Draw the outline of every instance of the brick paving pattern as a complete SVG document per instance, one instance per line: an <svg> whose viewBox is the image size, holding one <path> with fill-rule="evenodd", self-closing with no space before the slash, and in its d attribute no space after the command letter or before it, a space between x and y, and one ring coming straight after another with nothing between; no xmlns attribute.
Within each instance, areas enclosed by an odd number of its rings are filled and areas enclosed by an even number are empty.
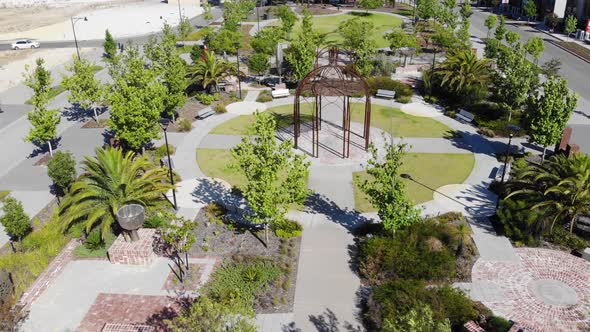
<svg viewBox="0 0 590 332"><path fill-rule="evenodd" d="M21 297L18 304L26 311L29 307L39 296L48 287L64 268L73 258L72 252L79 243L78 239L72 239L58 255L53 259L49 265L39 276L29 288Z"/></svg>
<svg viewBox="0 0 590 332"><path fill-rule="evenodd" d="M85 316L77 330L81 332L101 332L106 324L125 325L146 325L154 327L154 331L165 331L163 320L175 317L180 307L176 299L172 297L162 296L118 294L110 294L102 293L97 296L95 301Z"/></svg>
<svg viewBox="0 0 590 332"><path fill-rule="evenodd" d="M117 237L117 238L108 250L108 255L111 263L117 264L150 265L157 256L154 251L155 229L149 229L143 228L138 230L139 240L134 242L126 242L122 234Z"/></svg>
<svg viewBox="0 0 590 332"><path fill-rule="evenodd" d="M553 332L566 331L587 331L590 327L590 263L567 253L548 249L520 248L515 250L521 262L505 262L480 260L473 266L472 277L473 282L482 281L495 283L502 293L498 300L482 301L495 313L518 323L520 327L533 331L549 331ZM547 292L547 298L539 294L538 288L541 283L558 285L557 290L553 289ZM557 304L552 302L561 300L565 304Z"/></svg>

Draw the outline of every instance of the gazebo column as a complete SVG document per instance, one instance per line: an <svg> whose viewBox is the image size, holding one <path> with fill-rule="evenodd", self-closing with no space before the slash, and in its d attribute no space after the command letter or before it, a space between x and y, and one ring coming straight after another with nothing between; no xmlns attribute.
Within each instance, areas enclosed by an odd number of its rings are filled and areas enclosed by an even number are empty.
<svg viewBox="0 0 590 332"><path fill-rule="evenodd" d="M347 115L347 131L344 132L346 141L347 141L347 149L346 158L350 158L350 146L351 126L351 116L350 97L346 95L346 106L347 106L345 111Z"/></svg>
<svg viewBox="0 0 590 332"><path fill-rule="evenodd" d="M365 110L365 122L364 126L365 138L365 150L369 150L368 149L370 142L370 133L371 113L371 107L370 96L366 95Z"/></svg>
<svg viewBox="0 0 590 332"><path fill-rule="evenodd" d="M298 140L300 132L299 123L299 113L300 101L298 96L297 96L295 101L294 114L294 147L298 149Z"/></svg>

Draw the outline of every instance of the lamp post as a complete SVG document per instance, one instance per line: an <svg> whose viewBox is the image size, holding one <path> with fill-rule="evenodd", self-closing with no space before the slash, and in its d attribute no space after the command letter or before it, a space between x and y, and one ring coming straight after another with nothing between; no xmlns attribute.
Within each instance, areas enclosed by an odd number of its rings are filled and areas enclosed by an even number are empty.
<svg viewBox="0 0 590 332"><path fill-rule="evenodd" d="M179 25L182 21L182 17L181 10L180 0L178 0L178 4L179 20Z"/></svg>
<svg viewBox="0 0 590 332"><path fill-rule="evenodd" d="M163 118L158 121L160 126L164 132L166 148L168 164L170 179L173 189L172 187L173 201L174 209L176 210L178 209L174 185L173 166L170 155L168 142L167 137L167 129L170 123L170 119L168 119Z"/></svg>
<svg viewBox="0 0 590 332"><path fill-rule="evenodd" d="M513 137L513 133L511 133L510 132L508 145L505 153L504 168L502 174L502 183L504 183L505 179L506 169L508 161L508 156L510 152L511 145L511 141Z"/></svg>
<svg viewBox="0 0 590 332"><path fill-rule="evenodd" d="M77 54L78 60L82 59L81 58L80 55L79 50L76 33L75 28L75 23L79 21L80 20L88 21L87 17L77 17L71 16L71 22L75 43Z"/></svg>
<svg viewBox="0 0 590 332"><path fill-rule="evenodd" d="M236 49L236 56L237 66L237 70L236 74L238 83L238 98L241 99L242 99L242 94L240 78L239 65L239 50L240 44L239 40L235 43Z"/></svg>
<svg viewBox="0 0 590 332"><path fill-rule="evenodd" d="M257 21L257 32L261 31L260 30L260 23L259 6L259 1L257 1L256 4Z"/></svg>

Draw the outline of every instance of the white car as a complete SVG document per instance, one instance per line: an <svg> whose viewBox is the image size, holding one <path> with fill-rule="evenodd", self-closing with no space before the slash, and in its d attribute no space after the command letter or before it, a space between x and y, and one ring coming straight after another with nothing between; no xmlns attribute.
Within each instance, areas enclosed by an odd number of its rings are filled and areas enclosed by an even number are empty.
<svg viewBox="0 0 590 332"><path fill-rule="evenodd" d="M39 42L34 41L30 40L18 40L14 42L11 44L13 50L24 49L30 48L29 49L39 48L40 46Z"/></svg>

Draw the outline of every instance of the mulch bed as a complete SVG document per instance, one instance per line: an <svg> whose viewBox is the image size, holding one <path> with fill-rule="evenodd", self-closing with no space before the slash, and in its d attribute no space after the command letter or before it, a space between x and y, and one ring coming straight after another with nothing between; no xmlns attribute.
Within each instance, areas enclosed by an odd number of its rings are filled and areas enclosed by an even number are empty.
<svg viewBox="0 0 590 332"><path fill-rule="evenodd" d="M52 156L48 153L46 153L34 163L34 166L46 166L48 163L50 159L51 161Z"/></svg>
<svg viewBox="0 0 590 332"><path fill-rule="evenodd" d="M300 5L295 7L296 12L300 14L301 14L305 11L303 10L307 10L313 15L320 15L333 14L338 13L338 11L337 7L330 5L310 5L309 7L306 5ZM353 9L353 7L349 7L351 8L345 8L348 9Z"/></svg>
<svg viewBox="0 0 590 332"><path fill-rule="evenodd" d="M189 264L189 268L188 275L185 275L183 282L179 281L174 272L170 271L170 272L164 284L162 289L167 290L176 291L193 290L199 288L200 279L203 272L200 264Z"/></svg>
<svg viewBox="0 0 590 332"><path fill-rule="evenodd" d="M552 42L555 44L581 57L587 61L590 62L590 49L586 48L585 47L574 42L560 41L556 42Z"/></svg>
<svg viewBox="0 0 590 332"><path fill-rule="evenodd" d="M170 124L167 130L170 132L181 132L179 124L180 119L187 119L191 122L195 121L197 117L198 112L203 109L209 107L202 104L193 98L189 98L182 109L179 112L175 122Z"/></svg>
<svg viewBox="0 0 590 332"><path fill-rule="evenodd" d="M80 128L85 129L104 128L106 128L107 127L108 119L99 119L99 121L97 122L93 119L92 119L88 121Z"/></svg>
<svg viewBox="0 0 590 332"><path fill-rule="evenodd" d="M233 255L265 257L271 260L281 267L290 269L290 274L282 276L262 294L258 298L255 308L257 313L279 313L292 312L295 292L301 237L289 239L282 239L276 236L272 231L268 231L269 239L267 244L263 244L265 239L264 232L254 233L247 230L234 228L230 225L220 222L212 221L206 216L205 209L202 209L195 219L199 225L196 231L196 244L189 252L190 256L205 257L203 256L231 259Z"/></svg>

